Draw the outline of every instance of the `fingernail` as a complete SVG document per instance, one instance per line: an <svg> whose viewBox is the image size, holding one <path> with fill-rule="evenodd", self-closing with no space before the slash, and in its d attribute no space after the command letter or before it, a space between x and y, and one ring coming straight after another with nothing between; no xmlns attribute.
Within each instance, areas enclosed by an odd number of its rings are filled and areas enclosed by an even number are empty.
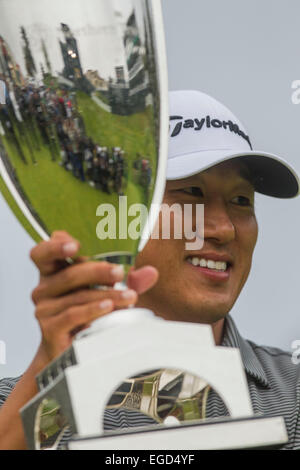
<svg viewBox="0 0 300 470"><path fill-rule="evenodd" d="M121 293L121 295L122 299L127 300L131 300L135 299L136 295L136 292L133 290L126 290Z"/></svg>
<svg viewBox="0 0 300 470"><path fill-rule="evenodd" d="M122 265L120 265L113 268L112 267L111 273L112 277L116 280L122 280L124 275L124 269Z"/></svg>
<svg viewBox="0 0 300 470"><path fill-rule="evenodd" d="M63 245L63 251L65 255L70 256L76 253L78 248L77 244L74 242L70 242Z"/></svg>
<svg viewBox="0 0 300 470"><path fill-rule="evenodd" d="M106 300L101 301L99 304L100 309L102 310L106 310L112 308L113 304L112 300L108 299L104 299Z"/></svg>

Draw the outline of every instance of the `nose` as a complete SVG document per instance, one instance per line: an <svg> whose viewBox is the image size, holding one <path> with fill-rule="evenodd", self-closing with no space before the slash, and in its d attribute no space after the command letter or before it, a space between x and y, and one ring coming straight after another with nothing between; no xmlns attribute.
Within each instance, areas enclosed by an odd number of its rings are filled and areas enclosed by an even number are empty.
<svg viewBox="0 0 300 470"><path fill-rule="evenodd" d="M234 240L235 236L235 227L231 219L225 204L221 201L214 201L204 205L204 239L213 241L219 244L226 244Z"/></svg>

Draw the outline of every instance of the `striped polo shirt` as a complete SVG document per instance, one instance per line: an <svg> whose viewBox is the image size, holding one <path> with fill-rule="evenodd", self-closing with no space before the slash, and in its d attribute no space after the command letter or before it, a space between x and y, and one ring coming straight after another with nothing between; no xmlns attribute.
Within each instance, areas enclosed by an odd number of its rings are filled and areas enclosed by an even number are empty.
<svg viewBox="0 0 300 470"><path fill-rule="evenodd" d="M228 315L225 322L222 346L239 348L246 374L254 414L262 414L270 417L283 416L285 421L289 440L281 449L300 449L300 365L293 364L290 353L274 347L259 346L241 336L231 316ZM104 417L104 427L107 431L130 427L143 426L156 423L153 419L138 412L122 408L106 410ZM228 416L228 411L218 394L211 390L208 395L206 413L207 418L212 418ZM5 378L0 381L0 407L4 402L13 389L20 377L15 378ZM70 438L70 434L66 433L63 438L63 442Z"/></svg>

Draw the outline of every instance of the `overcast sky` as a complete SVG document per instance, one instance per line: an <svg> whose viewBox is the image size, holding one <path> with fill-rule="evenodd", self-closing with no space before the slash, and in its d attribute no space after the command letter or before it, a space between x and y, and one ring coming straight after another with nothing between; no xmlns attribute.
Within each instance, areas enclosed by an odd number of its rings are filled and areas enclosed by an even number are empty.
<svg viewBox="0 0 300 470"><path fill-rule="evenodd" d="M246 126L255 148L280 154L300 172L300 105L294 105L291 100L293 80L300 79L300 31L299 27L300 5L299 0L276 0L232 0L212 2L201 0L163 0L163 7L167 48L170 89L199 89L212 95L229 107ZM273 345L290 350L292 340L300 339L299 302L299 282L300 198L292 200L280 200L264 196L257 196L256 207L260 231L251 274L247 284L232 312L243 335L259 343ZM37 283L37 274L27 255L33 243L14 218L0 197L0 241L2 248L0 255L0 338L7 342L7 366L0 366L0 376L14 375L22 372L29 362L38 344L39 334L33 315L33 307L29 299L30 292ZM57 4L61 7L67 3L60 0L35 0L40 4L46 3L52 14L61 17ZM91 13L98 0L86 0L84 14L89 12L91 24L98 26L99 18ZM22 10L22 22L28 21L29 11ZM1 4L14 5L16 0L2 0Z"/></svg>

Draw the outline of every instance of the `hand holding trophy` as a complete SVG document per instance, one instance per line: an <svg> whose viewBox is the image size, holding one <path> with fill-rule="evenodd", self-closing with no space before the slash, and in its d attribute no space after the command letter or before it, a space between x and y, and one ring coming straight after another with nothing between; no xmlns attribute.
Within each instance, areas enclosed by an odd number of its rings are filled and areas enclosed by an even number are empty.
<svg viewBox="0 0 300 470"><path fill-rule="evenodd" d="M71 8L58 2L50 3L30 0L24 12L19 1L1 2L0 74L3 105L0 110L1 157L0 166L2 191L16 215L35 240L47 239L53 231L64 229L81 242L81 254L92 260L104 260L123 265L126 273L147 238L140 240L147 219L154 221L156 213L150 213L151 202L159 204L163 194L167 131L167 85L161 15L158 2L120 1L74 1Z"/></svg>
<svg viewBox="0 0 300 470"><path fill-rule="evenodd" d="M164 48L161 8L159 0L73 0L69 2L38 0L26 0L26 10L22 0L0 0L0 187L10 206L25 228L36 241L47 240L53 231L64 230L81 242L81 255L92 261L106 261L123 265L126 273L143 247L155 223L164 190L168 127L166 62ZM207 396L212 386L219 392L233 417L251 417L252 410L238 351L214 347L210 327L167 322L156 318L146 309L129 309L117 311L94 322L89 330L81 332L66 351L46 367L37 378L40 393L21 410L29 449L56 449L72 437L87 438L100 433L100 441L87 444L93 447L116 445L115 437L103 439L103 414L116 417L121 409L132 413L139 424L155 424L155 429L163 431L160 437L150 426L145 440L141 431L137 446L146 446L147 438L153 448L194 447L202 429L207 434L209 429L184 427L168 431L164 425L171 416L178 422L205 418ZM212 440L210 444L200 443L200 448L232 445L232 441L226 443ZM85 446L87 441L74 441L73 448ZM132 443L130 435L120 433L122 440ZM249 434L250 446L255 433ZM106 286L90 286L102 289Z"/></svg>

